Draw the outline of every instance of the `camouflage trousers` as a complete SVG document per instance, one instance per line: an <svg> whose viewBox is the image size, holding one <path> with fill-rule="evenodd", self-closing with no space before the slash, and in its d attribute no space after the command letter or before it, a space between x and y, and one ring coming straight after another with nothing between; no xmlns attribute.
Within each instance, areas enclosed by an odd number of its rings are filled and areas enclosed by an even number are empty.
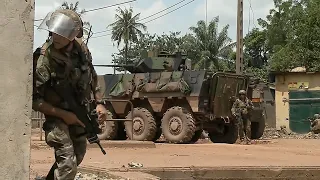
<svg viewBox="0 0 320 180"><path fill-rule="evenodd" d="M77 173L77 167L82 161L85 155L86 151L87 142L86 141L86 136L80 136L78 135L84 132L84 128L77 126L69 126L59 119L51 119L46 120L43 126L45 133L45 138L46 142L49 146L54 148L56 162L51 169L46 179L63 180L74 180Z"/></svg>
<svg viewBox="0 0 320 180"><path fill-rule="evenodd" d="M239 131L239 136L241 141L245 140L246 139L250 139L250 135L251 121L250 122L249 118L242 116L237 116L237 123Z"/></svg>

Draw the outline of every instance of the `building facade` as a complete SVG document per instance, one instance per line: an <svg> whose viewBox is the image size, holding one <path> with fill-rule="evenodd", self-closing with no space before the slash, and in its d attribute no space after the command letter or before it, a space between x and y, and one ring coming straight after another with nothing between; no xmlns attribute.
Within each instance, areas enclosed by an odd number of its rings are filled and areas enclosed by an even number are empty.
<svg viewBox="0 0 320 180"><path fill-rule="evenodd" d="M312 117L315 113L320 113L320 73L293 72L288 72L284 73L272 73L275 83L275 101L276 125L277 129L281 129L281 127L285 127L289 131L299 133L308 133L310 130L310 122L307 118Z"/></svg>

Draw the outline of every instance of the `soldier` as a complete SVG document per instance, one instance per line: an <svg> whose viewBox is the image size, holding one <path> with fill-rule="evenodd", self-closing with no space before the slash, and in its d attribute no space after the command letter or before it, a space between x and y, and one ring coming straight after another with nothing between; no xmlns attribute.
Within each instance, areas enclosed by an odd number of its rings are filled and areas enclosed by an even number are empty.
<svg viewBox="0 0 320 180"><path fill-rule="evenodd" d="M251 143L247 133L248 133L248 128L250 127L249 112L253 107L253 103L246 97L246 91L244 90L240 90L239 92L239 96L233 104L231 111L233 116L236 117L237 123L239 130L239 134L241 142L241 144L245 142L243 141L247 141L245 143L249 144Z"/></svg>
<svg viewBox="0 0 320 180"><path fill-rule="evenodd" d="M88 105L91 101L91 96L93 96L97 104L96 109L100 120L106 117L106 111L97 82L97 75L92 64L92 58L88 49L81 39L83 32L82 21L76 12L69 10L64 10L60 9L48 14L41 24L39 28L45 29L49 31L49 36L51 36L42 47L40 52L39 57L34 57L33 98L33 109L44 114L46 120L43 126L45 133L45 139L47 144L54 148L56 161L45 179L66 180L73 180L77 173L77 167L82 161L85 155L87 142L85 135L79 137L79 134L83 134L84 130L84 124L79 120L75 114L68 109L68 105L55 91L54 86L63 80L71 83L74 91L77 95L77 100L79 104L89 107Z"/></svg>
<svg viewBox="0 0 320 180"><path fill-rule="evenodd" d="M319 114L315 114L312 121L311 122L311 132L313 132L315 134L319 134L320 132L320 116Z"/></svg>

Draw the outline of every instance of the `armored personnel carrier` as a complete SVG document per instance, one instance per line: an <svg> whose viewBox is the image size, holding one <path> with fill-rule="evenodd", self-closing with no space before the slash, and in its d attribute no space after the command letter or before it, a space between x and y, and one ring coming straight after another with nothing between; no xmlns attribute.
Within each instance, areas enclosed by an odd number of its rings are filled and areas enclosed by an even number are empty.
<svg viewBox="0 0 320 180"><path fill-rule="evenodd" d="M117 67L123 67L131 73L125 74L110 74L100 75L98 78L107 103L108 115L108 119L113 119L126 120L128 121L106 121L100 124L103 132L99 135L100 139L116 140L127 138L140 141L156 141L163 134L164 138L170 143L194 143L199 139L203 131L208 132L211 141L217 143L235 143L238 137L238 130L236 127L235 120L231 114L231 108L239 90L244 89L250 92L250 80L248 76L231 73L215 72L200 70L197 71L191 70L191 60L186 58L186 56L179 52L172 54L164 52L149 52L146 56L132 64ZM262 112L257 111L261 116L255 115L254 124L265 123L261 120ZM254 126L253 131L261 131L259 124ZM259 138L260 134L254 132L255 138Z"/></svg>

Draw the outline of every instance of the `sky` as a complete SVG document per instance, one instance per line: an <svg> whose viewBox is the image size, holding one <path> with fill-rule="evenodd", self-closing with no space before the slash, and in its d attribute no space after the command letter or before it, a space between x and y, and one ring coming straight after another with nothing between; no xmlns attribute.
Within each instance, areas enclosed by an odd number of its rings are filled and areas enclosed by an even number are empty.
<svg viewBox="0 0 320 180"><path fill-rule="evenodd" d="M155 33L159 34L180 31L182 34L189 33L189 27L195 26L198 20L205 20L207 15L208 22L219 15L219 28L229 24L229 37L236 41L237 17L237 0L195 0L183 7L175 11L153 21L146 23L148 33ZM88 45L93 57L93 64L111 64L112 59L111 54L119 51L116 44L111 41L110 31L106 32L94 34L89 41ZM264 18L269 14L269 10L274 7L273 0L244 0L244 37L249 30L258 27L257 18ZM177 3L182 0L137 0L130 3L119 5L123 8L132 7L134 14L140 13L140 19L151 15L169 7ZM93 32L99 32L111 29L106 27L113 22L117 6L94 11L90 11L83 15L83 21L87 21L91 23ZM35 20L44 18L48 12L53 11L59 7L66 0L36 0L35 5ZM79 9L84 9L89 10L114 4L125 2L130 0L79 0ZM34 33L34 49L42 45L46 40L48 33L44 30L39 30L35 26ZM189 2L190 0L185 1L165 11L142 21L142 23L148 21L171 11ZM113 69L109 67L95 67L98 74L106 74L113 73ZM77 0L67 0L68 3L75 3ZM40 25L41 21L35 21L34 25Z"/></svg>

